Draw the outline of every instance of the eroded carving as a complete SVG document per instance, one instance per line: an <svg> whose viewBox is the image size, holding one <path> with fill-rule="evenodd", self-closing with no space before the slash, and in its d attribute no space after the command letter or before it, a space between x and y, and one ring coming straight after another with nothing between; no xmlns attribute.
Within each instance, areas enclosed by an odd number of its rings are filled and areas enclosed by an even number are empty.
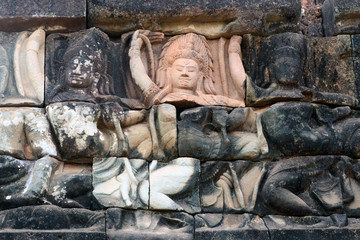
<svg viewBox="0 0 360 240"><path fill-rule="evenodd" d="M179 155L182 156L196 157L202 160L219 159L255 159L268 152L267 144L262 132L262 128L259 118L261 111L255 111L251 108L237 108L233 109L221 107L200 107L183 111L180 115L179 128Z"/></svg>
<svg viewBox="0 0 360 240"><path fill-rule="evenodd" d="M206 105L218 105L236 107L241 107L245 105L244 102L245 93L244 86L246 77L241 58L241 50L240 45L242 38L239 36L233 36L229 42L223 38L217 41L209 42L202 36L193 33L189 33L185 35L179 35L168 39L161 49L161 54L159 54L159 44L152 46L152 43L162 43L164 35L160 33L152 33L148 31L137 31L132 34L129 52L129 56L131 76L136 85L140 90L141 97L147 108L154 104L166 102L181 106ZM142 53L142 45L148 49L149 57L149 65L148 67ZM213 51L220 55L214 62ZM155 55L152 49L158 50Z"/></svg>
<svg viewBox="0 0 360 240"><path fill-rule="evenodd" d="M265 162L257 163L243 161L227 162L211 162L209 161L201 164L200 194L202 211L207 212L254 212L254 210L262 180L267 170Z"/></svg>
<svg viewBox="0 0 360 240"><path fill-rule="evenodd" d="M16 105L31 106L40 106L44 100L44 60L45 38L45 31L38 29L32 33L26 32L11 34L2 34L0 38L0 105L12 106Z"/></svg>

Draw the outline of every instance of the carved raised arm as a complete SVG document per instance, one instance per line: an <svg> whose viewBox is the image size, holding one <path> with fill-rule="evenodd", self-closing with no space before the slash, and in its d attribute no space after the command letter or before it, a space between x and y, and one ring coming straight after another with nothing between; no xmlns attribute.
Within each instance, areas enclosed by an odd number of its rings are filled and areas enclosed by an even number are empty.
<svg viewBox="0 0 360 240"><path fill-rule="evenodd" d="M229 56L230 73L233 82L242 99L245 99L245 84L246 74L243 65L242 61L241 46L242 37L237 35L235 35L231 37L228 50Z"/></svg>

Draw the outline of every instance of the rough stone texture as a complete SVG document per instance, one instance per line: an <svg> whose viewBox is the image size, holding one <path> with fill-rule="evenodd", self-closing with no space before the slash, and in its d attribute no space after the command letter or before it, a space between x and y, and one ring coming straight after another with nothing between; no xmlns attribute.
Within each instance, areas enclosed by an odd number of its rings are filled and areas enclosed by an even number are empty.
<svg viewBox="0 0 360 240"><path fill-rule="evenodd" d="M357 161L344 156L330 156L301 157L297 157L285 159L275 162L269 163L267 173L265 177L259 193L259 206L258 210L263 214L269 214L264 205L271 209L270 214L293 215L327 215L333 213L343 213L347 211L351 212L355 215L358 208L357 200L359 192L358 173L359 166ZM349 205L353 207L350 211Z"/></svg>
<svg viewBox="0 0 360 240"><path fill-rule="evenodd" d="M250 39L250 45L254 48L253 52L249 51L249 57L244 58L247 73L251 76L252 81L248 78L246 92L247 97L246 102L247 106L260 106L269 105L275 102L290 100L297 101L306 101L338 105L358 106L358 96L355 90L357 82L354 75L354 69L352 55L351 39L349 35L340 36L331 38L307 37L303 35L294 33L282 33L265 38Z"/></svg>
<svg viewBox="0 0 360 240"><path fill-rule="evenodd" d="M2 237L7 237L10 239L56 239L60 238L69 239L105 239L105 215L101 212L97 212L81 209L64 209L53 206L42 206L21 207L0 212L0 233Z"/></svg>
<svg viewBox="0 0 360 240"><path fill-rule="evenodd" d="M308 51L306 60L307 64L304 70L306 73L305 86L314 90L312 97L311 95L312 102L325 103L329 104L344 105L357 106L358 102L359 96L356 90L359 83L355 77L354 72L358 70L353 66L352 47L350 35L342 35L337 37L325 38L308 38L307 41L308 46L307 47Z"/></svg>
<svg viewBox="0 0 360 240"><path fill-rule="evenodd" d="M48 32L61 32L75 31L83 29L86 27L86 0L56 1L58 0L30 0L26 1L18 0L3 0L0 9L0 31L9 31L7 32L30 30L35 30L40 27L42 27Z"/></svg>
<svg viewBox="0 0 360 240"><path fill-rule="evenodd" d="M354 79L355 83L359 83L360 81L360 35L358 34L354 34L356 35L351 35L352 51L352 56L354 64ZM353 90L358 98L360 97L360 86L359 84L355 84L355 86L353 89Z"/></svg>
<svg viewBox="0 0 360 240"><path fill-rule="evenodd" d="M93 168L93 184L94 188L93 193L95 197L102 206L107 207L118 207L134 209L148 209L149 187L150 186L142 187L144 181L148 182L149 177L148 168L148 163L144 160L138 159L116 158L112 158L94 159Z"/></svg>
<svg viewBox="0 0 360 240"><path fill-rule="evenodd" d="M114 208L106 210L106 225L107 239L111 240L120 239L140 239L144 238L149 239L169 239L173 240L178 239L193 239L194 219L191 215L181 212L164 212L146 211L142 210L132 211Z"/></svg>
<svg viewBox="0 0 360 240"><path fill-rule="evenodd" d="M302 0L301 19L300 26L301 32L305 35L314 37L318 37L323 36L322 15L322 10L321 8L324 0Z"/></svg>
<svg viewBox="0 0 360 240"><path fill-rule="evenodd" d="M327 106L307 103L278 103L273 105L263 113L261 118L264 134L269 145L269 152L274 155L299 156L309 155L334 154L348 155L355 158L359 158L359 148L358 144L360 120L358 111L353 111L348 107L338 107L332 108Z"/></svg>
<svg viewBox="0 0 360 240"><path fill-rule="evenodd" d="M47 155L58 157L57 149L53 141L50 126L43 109L39 108L22 108L7 107L3 108L0 108L0 130L1 134L0 149L0 154L9 155L21 159L26 159L35 160Z"/></svg>
<svg viewBox="0 0 360 240"><path fill-rule="evenodd" d="M228 162L219 161L215 162L208 161L201 164L200 193L202 212L216 213L247 212L254 212L255 205L257 201L257 197L260 187L260 185L263 180L264 176L267 171L266 162L257 163L238 160L240 161Z"/></svg>
<svg viewBox="0 0 360 240"><path fill-rule="evenodd" d="M41 106L44 101L44 68L45 32L41 28L32 33L28 32L14 33L10 33L0 32L0 106Z"/></svg>
<svg viewBox="0 0 360 240"><path fill-rule="evenodd" d="M359 220L350 218L348 219L343 215L335 215L328 217L311 216L301 217L268 216L263 218L266 225L269 229L271 239L289 239L293 240L308 239L329 239L333 240L358 239L360 234L359 229Z"/></svg>
<svg viewBox="0 0 360 240"><path fill-rule="evenodd" d="M255 111L251 108L237 108L233 109L221 107L199 107L183 111L180 115L180 120L178 125L179 131L178 143L180 156L195 157L202 160L229 159L254 159L259 158L268 151L267 144L262 132L262 128L260 122L260 117L261 111Z"/></svg>
<svg viewBox="0 0 360 240"><path fill-rule="evenodd" d="M258 216L253 215L249 214L199 214L195 216L195 239L212 239L216 240L225 239L233 240L238 239L263 239L265 240L274 239L269 237L268 231L262 219Z"/></svg>
<svg viewBox="0 0 360 240"><path fill-rule="evenodd" d="M149 181L144 181L141 185L139 191L143 188L150 186L150 196L149 203L150 209L159 210L185 211L189 213L193 213L200 212L199 184L200 170L200 162L198 159L190 158L178 158L167 163L159 162L155 160L150 163L149 170L150 172Z"/></svg>
<svg viewBox="0 0 360 240"><path fill-rule="evenodd" d="M344 0L326 0L323 5L322 9L323 19L323 25L325 36L331 36L341 34L352 34L360 32L360 1Z"/></svg>
<svg viewBox="0 0 360 240"><path fill-rule="evenodd" d="M115 36L121 33L141 28L164 32L168 34L176 34L190 32L194 32L211 37L217 37L221 35L228 36L234 34L252 33L257 35L264 34L272 34L278 32L293 31L297 31L299 26L301 2L293 0L289 1L272 1L268 0L258 1L207 1L209 2L184 0L178 1L157 1L156 3L152 1L129 1L109 0L105 1L95 0L91 0L88 5L89 13L89 22L90 26L95 26Z"/></svg>

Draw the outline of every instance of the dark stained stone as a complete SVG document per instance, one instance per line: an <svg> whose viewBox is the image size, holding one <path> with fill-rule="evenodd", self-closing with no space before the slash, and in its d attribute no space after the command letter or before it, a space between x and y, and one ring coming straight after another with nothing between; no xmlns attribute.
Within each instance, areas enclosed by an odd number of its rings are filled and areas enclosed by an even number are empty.
<svg viewBox="0 0 360 240"><path fill-rule="evenodd" d="M322 11L323 19L323 25L325 36L330 36L342 34L353 34L360 33L360 2L352 0L326 0L323 5Z"/></svg>
<svg viewBox="0 0 360 240"><path fill-rule="evenodd" d="M48 32L66 32L75 31L86 28L86 0L72 0L68 1L46 0L29 0L25 1L19 0L2 0L0 7L0 31L9 31L7 32L30 30L36 30L37 28L42 27Z"/></svg>
<svg viewBox="0 0 360 240"><path fill-rule="evenodd" d="M268 230L265 225L263 221L259 216L252 215L247 213L245 214L201 214L195 215L195 239L212 239L216 240L225 239L233 240L238 239L257 239L266 240L271 239L268 234Z"/></svg>
<svg viewBox="0 0 360 240"><path fill-rule="evenodd" d="M288 1L284 0L274 2L270 0L254 1L211 1L175 0L157 1L147 0L143 1L97 0L91 0L88 2L89 22L89 26L95 26L112 35L117 36L121 33L141 28L173 34L194 31L209 37L226 36L237 34L252 33L258 35L266 35L278 32L293 31L298 31L299 26L301 2L297 0Z"/></svg>
<svg viewBox="0 0 360 240"><path fill-rule="evenodd" d="M345 155L356 158L359 158L359 134L360 120L358 111L353 111L348 107L338 107L332 108L327 106L307 103L278 103L273 105L261 115L264 134L269 145L269 152L276 155L297 156L327 154L336 154Z"/></svg>
<svg viewBox="0 0 360 240"><path fill-rule="evenodd" d="M172 240L179 239L185 240L186 239L193 239L194 219L191 215L181 212L160 212L140 210L135 211L111 208L106 211L106 225L107 239L111 240L120 239L162 239L166 240L168 239Z"/></svg>
<svg viewBox="0 0 360 240"><path fill-rule="evenodd" d="M329 240L327 239L336 240L348 240L359 239L360 233L359 224L359 220L354 218L345 219L340 215L332 215L329 217L309 216L303 217L289 217L270 215L263 218L266 225L269 229L271 239L298 240L309 239ZM339 223L339 218L343 218L340 222Z"/></svg>

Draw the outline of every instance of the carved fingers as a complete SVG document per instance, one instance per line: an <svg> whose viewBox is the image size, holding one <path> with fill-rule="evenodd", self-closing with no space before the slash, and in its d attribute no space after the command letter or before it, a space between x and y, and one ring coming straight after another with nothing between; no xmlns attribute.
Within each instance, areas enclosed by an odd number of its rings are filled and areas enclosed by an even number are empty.
<svg viewBox="0 0 360 240"><path fill-rule="evenodd" d="M235 35L231 37L228 50L229 55L231 53L236 53L240 55L242 59L241 52L241 47L242 37L237 35Z"/></svg>

